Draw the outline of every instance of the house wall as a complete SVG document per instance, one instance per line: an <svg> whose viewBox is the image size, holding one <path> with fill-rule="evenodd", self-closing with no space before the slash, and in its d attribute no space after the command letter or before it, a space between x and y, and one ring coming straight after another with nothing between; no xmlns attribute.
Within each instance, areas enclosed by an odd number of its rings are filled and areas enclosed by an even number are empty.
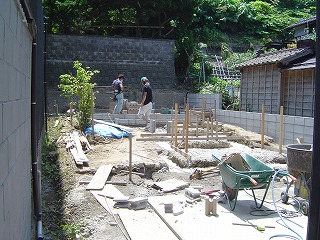
<svg viewBox="0 0 320 240"><path fill-rule="evenodd" d="M242 74L240 92L240 110L243 111L257 112L261 112L262 108L262 104L265 104L265 113L279 113L280 105L280 76L281 78L280 72L276 64L270 64L268 65L247 67L242 69Z"/></svg>
<svg viewBox="0 0 320 240"><path fill-rule="evenodd" d="M0 238L8 240L27 239L31 239L32 208L31 185L31 132L30 128L31 124L30 106L31 98L31 78L31 55L32 39L30 34L20 5L20 1L14 0L1 1L0 14L0 121L0 227Z"/></svg>
<svg viewBox="0 0 320 240"><path fill-rule="evenodd" d="M282 94L283 98L284 114L289 115L308 117L313 117L314 111L315 86L315 68L308 68L310 69L291 70L287 70L282 72L283 85Z"/></svg>
<svg viewBox="0 0 320 240"><path fill-rule="evenodd" d="M296 138L303 138L305 143L312 144L313 142L313 133L314 119L309 117L301 117L297 116L283 115L283 145L297 143ZM261 133L261 113L248 112L242 111L235 111L216 109L216 116L218 121L223 123L235 125L243 128L246 130L258 133ZM280 128L280 114L265 114L265 126L264 131L265 135L273 138L275 142L279 144Z"/></svg>

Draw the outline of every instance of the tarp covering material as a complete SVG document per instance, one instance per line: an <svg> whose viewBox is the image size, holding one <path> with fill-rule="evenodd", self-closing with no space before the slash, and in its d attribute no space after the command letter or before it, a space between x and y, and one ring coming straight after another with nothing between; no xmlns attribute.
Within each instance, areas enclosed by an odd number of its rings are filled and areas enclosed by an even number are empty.
<svg viewBox="0 0 320 240"><path fill-rule="evenodd" d="M95 124L94 127L94 132L95 134L99 134L105 137L106 138L117 138L119 139L123 137L129 137L129 132L126 132L128 131L116 127L110 126L103 124ZM92 125L85 130L85 134L88 135L92 134Z"/></svg>

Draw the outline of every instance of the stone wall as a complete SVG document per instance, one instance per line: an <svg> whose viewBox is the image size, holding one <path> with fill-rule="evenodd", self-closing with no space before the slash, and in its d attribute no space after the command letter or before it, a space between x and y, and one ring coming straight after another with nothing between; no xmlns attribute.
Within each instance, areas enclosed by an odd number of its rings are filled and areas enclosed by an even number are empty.
<svg viewBox="0 0 320 240"><path fill-rule="evenodd" d="M119 73L123 73L126 77L124 81L125 89L125 94L130 100L135 101L138 97L140 100L140 90L141 88L140 79L143 75L150 79L154 92L160 92L175 89L176 83L174 65L174 40L168 40L143 39L133 38L122 38L98 36L53 35L48 35L47 40L47 49L46 74L48 90L48 109L49 113L55 111L54 103L57 102L61 109L66 109L65 99L61 98L57 87L60 81L59 76L63 74L73 72L73 60L79 60L83 65L83 67L90 67L91 70L98 70L101 72L92 78L92 82L97 83L97 90L100 92L96 94L96 107L99 108L109 104L110 97L112 92L109 86ZM161 105L161 98L156 101Z"/></svg>

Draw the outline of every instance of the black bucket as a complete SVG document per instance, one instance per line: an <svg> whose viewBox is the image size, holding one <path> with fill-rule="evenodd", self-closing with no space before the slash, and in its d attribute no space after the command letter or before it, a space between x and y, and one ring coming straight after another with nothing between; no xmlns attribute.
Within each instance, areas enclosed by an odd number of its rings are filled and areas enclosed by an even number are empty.
<svg viewBox="0 0 320 240"><path fill-rule="evenodd" d="M298 172L311 173L312 163L312 144L290 144L286 146L287 148L287 163L289 170L293 170Z"/></svg>

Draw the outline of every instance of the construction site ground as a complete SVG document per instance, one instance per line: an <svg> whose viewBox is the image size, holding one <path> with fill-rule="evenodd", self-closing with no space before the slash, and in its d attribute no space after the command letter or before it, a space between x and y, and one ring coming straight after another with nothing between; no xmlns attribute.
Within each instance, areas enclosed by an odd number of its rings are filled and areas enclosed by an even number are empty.
<svg viewBox="0 0 320 240"><path fill-rule="evenodd" d="M76 165L63 139L76 130L70 124L67 117L59 117L49 118L48 127L50 138L56 149L52 148L48 155L53 157L47 160L46 168L50 168L50 164L58 166L55 170L43 171L50 175L42 177L43 221L44 236L48 239L90 239L94 240L153 239L195 239L215 236L220 239L268 239L271 235L292 233L278 222L279 218L275 213L268 216L267 212L274 209L272 202L272 190L268 191L267 202L262 209L267 209L259 217L251 215L254 205L253 198L245 191L239 191L236 210L231 212L227 203L218 203L216 216L205 216L205 199L191 203L186 202L185 187L168 192L162 191L155 187L159 183L173 180L186 182L188 186L200 186L203 192L213 190L222 190L220 171L213 170L217 164L213 159L212 155L221 153L226 154L244 152L277 169L286 169L286 153L279 154L279 148L270 137L265 137L265 148L261 149L261 138L260 134L249 132L237 127L221 123L225 131L242 139L236 142L223 140L215 141L190 141L188 150L189 160L172 149L169 141L143 141L139 138L142 133L147 133L141 128L132 126L132 155L130 156L130 143L128 138L116 139L112 138L106 139L96 134L94 140L91 136L87 138L92 149L86 153L89 162L80 167ZM145 209L137 210L118 208L114 208L115 203L112 198L106 197L108 189L115 192L114 188L123 195L131 199L140 198L148 198L148 204ZM115 184L105 184L105 192L96 192L87 190L88 185L99 168L104 165L109 165L113 166L107 181ZM293 203L282 207L288 207L288 212L295 213L294 217L300 234L305 236L307 218L295 210ZM182 208L181 212L175 215L163 211L165 202L172 202ZM275 179L275 193L277 200L286 185L279 179ZM253 226L232 225L238 223L266 225L270 227L260 232ZM189 179L196 170L201 170L201 178ZM132 171L131 180L128 172L130 157L132 160ZM166 132L165 127L158 127L156 133ZM281 201L277 203L284 205Z"/></svg>

